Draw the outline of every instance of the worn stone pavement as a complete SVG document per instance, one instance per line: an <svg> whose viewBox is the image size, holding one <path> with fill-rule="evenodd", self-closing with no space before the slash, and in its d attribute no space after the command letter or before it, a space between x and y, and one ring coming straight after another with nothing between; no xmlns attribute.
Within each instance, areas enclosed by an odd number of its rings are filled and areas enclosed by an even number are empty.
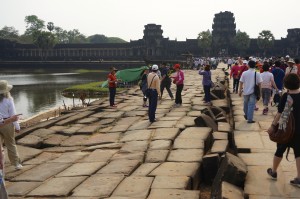
<svg viewBox="0 0 300 199"><path fill-rule="evenodd" d="M6 186L11 198L59 198L82 199L147 199L199 199L202 191L198 189L200 181L200 171L202 159L207 152L204 148L204 143L211 137L212 129L207 127L196 127L194 120L205 107L202 100L203 94L201 83L201 78L196 71L185 71L185 84L183 94L183 105L177 108L173 107L174 103L165 91L156 113L157 122L150 124L147 117L147 108L142 107L142 100L141 91L136 87L117 95L116 100L119 106L115 109L109 108L108 99L104 99L93 102L91 106L46 122L24 130L22 138L17 140L19 152L25 169L16 172L6 159ZM295 162L288 162L283 160L277 181L271 181L266 174L266 169L271 165L275 144L269 141L267 135L264 131L269 125L274 115L273 109L266 117L261 114L262 109L255 113L256 124L247 124L243 118L242 107L242 98L232 94L235 125L234 135L236 145L240 153L238 155L244 160L248 167L248 173L244 191L251 199L270 198L295 198L300 197L300 190L291 186L288 182L295 173ZM231 130L224 123L218 126L219 130L226 134ZM213 71L213 80L217 76L222 79L223 71ZM224 100L214 100L214 106L224 106ZM224 144L226 149L229 142ZM217 149L215 153L221 153ZM174 84L172 88L174 93Z"/></svg>

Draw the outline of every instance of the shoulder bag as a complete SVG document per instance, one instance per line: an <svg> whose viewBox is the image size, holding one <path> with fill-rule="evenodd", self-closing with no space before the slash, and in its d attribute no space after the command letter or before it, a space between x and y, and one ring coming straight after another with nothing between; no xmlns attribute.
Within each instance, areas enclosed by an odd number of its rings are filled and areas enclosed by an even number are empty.
<svg viewBox="0 0 300 199"><path fill-rule="evenodd" d="M260 99L261 94L260 93L260 89L258 85L256 83L256 70L255 72L255 82L254 89L254 93L256 97L256 100L259 101Z"/></svg>

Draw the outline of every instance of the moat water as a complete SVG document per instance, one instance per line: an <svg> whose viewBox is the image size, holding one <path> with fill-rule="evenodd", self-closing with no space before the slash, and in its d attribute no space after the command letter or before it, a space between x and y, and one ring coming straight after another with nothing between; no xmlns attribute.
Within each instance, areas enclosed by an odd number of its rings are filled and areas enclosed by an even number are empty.
<svg viewBox="0 0 300 199"><path fill-rule="evenodd" d="M1 80L6 80L13 85L13 89L11 90L11 94L14 99L15 104L17 113L23 113L22 119L26 119L35 115L41 112L47 111L52 108L59 107L63 106L64 104L68 105L73 106L73 99L62 96L62 91L66 88L73 85L92 82L98 81L102 81L106 79L107 72L91 72L79 73L74 69L73 71L69 69L67 70L58 69L56 70L34 70L30 69L24 70L12 70L6 71L1 68L0 77ZM74 99L75 104L80 104L79 99Z"/></svg>

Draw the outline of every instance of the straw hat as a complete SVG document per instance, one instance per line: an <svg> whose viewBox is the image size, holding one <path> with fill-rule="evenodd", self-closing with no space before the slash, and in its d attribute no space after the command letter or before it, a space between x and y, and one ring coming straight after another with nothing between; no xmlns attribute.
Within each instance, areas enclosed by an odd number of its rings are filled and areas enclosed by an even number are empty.
<svg viewBox="0 0 300 199"><path fill-rule="evenodd" d="M288 62L288 63L292 63L295 64L295 61L293 59L289 59Z"/></svg>
<svg viewBox="0 0 300 199"><path fill-rule="evenodd" d="M0 94L6 93L10 91L13 87L11 84L10 86L6 80L0 80Z"/></svg>

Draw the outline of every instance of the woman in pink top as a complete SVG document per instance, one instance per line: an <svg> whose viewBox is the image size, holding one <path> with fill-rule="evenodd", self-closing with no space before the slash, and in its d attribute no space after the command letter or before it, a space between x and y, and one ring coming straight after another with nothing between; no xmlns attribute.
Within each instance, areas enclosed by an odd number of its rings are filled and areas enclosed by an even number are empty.
<svg viewBox="0 0 300 199"><path fill-rule="evenodd" d="M230 80L233 76L233 92L239 93L238 92L239 85L240 73L240 67L237 62L236 62L234 66L231 69L230 76Z"/></svg>
<svg viewBox="0 0 300 199"><path fill-rule="evenodd" d="M270 68L269 64L266 61L262 67L263 71L263 73L261 73L261 76L263 81L261 85L261 90L263 102L264 107L263 112L263 113L265 116L268 112L268 106L270 99L270 98L272 94L272 89L275 88L277 92L277 90L278 90L275 83L273 74L269 72L269 68Z"/></svg>
<svg viewBox="0 0 300 199"><path fill-rule="evenodd" d="M175 64L173 67L176 72L176 76L174 77L172 78L174 78L173 83L176 84L176 91L175 104L176 102L175 106L180 106L182 104L182 100L181 93L183 89L184 85L184 74L182 70L180 70L180 66L179 64Z"/></svg>

